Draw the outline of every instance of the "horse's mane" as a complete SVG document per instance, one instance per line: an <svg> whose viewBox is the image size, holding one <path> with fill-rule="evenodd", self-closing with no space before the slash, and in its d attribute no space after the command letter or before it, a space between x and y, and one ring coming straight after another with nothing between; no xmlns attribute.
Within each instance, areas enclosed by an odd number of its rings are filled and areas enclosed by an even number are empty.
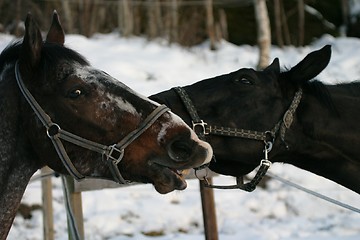
<svg viewBox="0 0 360 240"><path fill-rule="evenodd" d="M338 116L339 116L339 113L334 103L327 85L317 80L313 80L305 83L303 87L305 91L307 91L316 97L319 101L321 103L326 107L334 114Z"/></svg>
<svg viewBox="0 0 360 240"><path fill-rule="evenodd" d="M60 60L70 61L74 61L78 62L83 65L89 65L88 61L85 58L75 51L58 44L44 42L42 50L42 57L46 62L48 66L55 64ZM2 52L0 56L0 69L3 69L6 63L13 62L19 58L22 43L21 39L10 43Z"/></svg>
<svg viewBox="0 0 360 240"><path fill-rule="evenodd" d="M21 44L21 42L19 41L14 41L7 45L6 48L1 52L0 57L0 70L1 68L2 70L6 63L16 61L16 59L18 59L19 52Z"/></svg>
<svg viewBox="0 0 360 240"><path fill-rule="evenodd" d="M281 91L285 94L283 95L287 95L290 90L291 89L295 86L296 89L300 87L306 92L312 95L317 98L320 103L324 106L329 109L329 111L337 116L339 116L338 110L337 110L330 93L328 86L321 82L315 79L309 81L301 82L297 82L291 77L289 69L285 67L281 72L280 76L279 81L287 83L285 84L281 84ZM292 84L288 84L289 79L292 80Z"/></svg>

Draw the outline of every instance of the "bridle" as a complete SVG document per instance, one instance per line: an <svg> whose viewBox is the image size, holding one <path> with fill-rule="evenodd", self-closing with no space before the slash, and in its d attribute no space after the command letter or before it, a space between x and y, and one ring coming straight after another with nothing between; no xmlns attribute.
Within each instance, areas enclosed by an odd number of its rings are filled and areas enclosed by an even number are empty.
<svg viewBox="0 0 360 240"><path fill-rule="evenodd" d="M272 150L278 131L282 142L288 147L285 141L286 130L290 128L294 118L294 114L302 98L302 89L300 88L296 93L288 109L280 120L275 125L271 130L262 132L258 131L211 125L205 122L200 118L192 101L184 89L180 87L176 87L172 89L177 93L189 114L192 120L192 128L198 135L200 139L205 140L206 135L215 135L244 138L253 140L264 141L264 158L260 162L259 168L253 179L249 183L244 183L243 176L236 177L237 185L221 186L209 184L206 174L201 181L207 187L221 189L241 189L249 192L253 191L265 175L272 163L268 158L268 154ZM195 169L195 175L198 170L204 167L202 167Z"/></svg>
<svg viewBox="0 0 360 240"><path fill-rule="evenodd" d="M87 149L101 154L108 164L108 166L115 182L122 184L128 184L130 181L124 179L120 172L118 165L124 157L125 148L129 145L143 133L162 115L170 109L164 105L159 106L134 130L127 135L119 142L111 145L104 145L84 138L76 135L64 130L56 123L54 123L41 107L26 87L22 79L19 69L19 63L16 61L15 68L15 74L18 85L24 97L46 129L47 136L50 138L55 148L58 155L66 169L73 178L79 181L87 178L77 170L70 159L61 141L61 139Z"/></svg>

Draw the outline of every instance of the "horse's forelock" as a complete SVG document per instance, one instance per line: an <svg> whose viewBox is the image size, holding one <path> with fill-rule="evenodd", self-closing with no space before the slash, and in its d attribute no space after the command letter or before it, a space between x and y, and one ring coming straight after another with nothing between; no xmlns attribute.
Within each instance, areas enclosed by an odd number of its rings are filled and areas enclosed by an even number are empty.
<svg viewBox="0 0 360 240"><path fill-rule="evenodd" d="M41 59L42 57L43 62L46 62L45 67L51 66L55 66L59 61L78 62L82 65L89 65L89 62L81 55L75 51L65 47L58 44L44 42L42 50L42 54ZM22 40L17 40L12 42L1 52L0 59L0 69L4 68L4 66L10 62L14 62L19 59L19 55L21 54L21 50Z"/></svg>
<svg viewBox="0 0 360 240"><path fill-rule="evenodd" d="M45 42L43 46L42 52L42 56L43 60L47 62L47 66L48 65L56 66L57 65L59 61L66 62L74 62L78 63L82 65L89 65L89 63L86 58L77 52L73 50L58 44L50 43Z"/></svg>

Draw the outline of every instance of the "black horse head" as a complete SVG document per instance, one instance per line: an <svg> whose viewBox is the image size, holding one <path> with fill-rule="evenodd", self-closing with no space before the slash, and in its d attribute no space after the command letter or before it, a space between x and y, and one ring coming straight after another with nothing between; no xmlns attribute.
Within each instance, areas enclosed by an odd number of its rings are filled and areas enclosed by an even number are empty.
<svg viewBox="0 0 360 240"><path fill-rule="evenodd" d="M222 136L209 130L211 126L220 126L226 128L235 129L266 134L270 132L268 141L274 142L268 158L273 162L286 162L326 177L335 181L356 191L360 191L359 186L354 186L354 179L359 179L360 173L359 158L352 147L353 143L360 145L359 133L357 124L360 120L357 112L359 108L359 84L341 84L334 86L327 86L313 79L328 65L331 54L331 46L326 46L321 49L308 54L303 60L289 70L281 71L278 58L274 60L268 67L261 71L248 68L243 68L231 73L200 81L182 88L187 92L195 107L201 119L208 124L206 130L210 132L206 137L213 147L217 162L211 162L210 168L216 172L229 175L240 176L248 173L258 166L264 157L264 139L257 139L244 137ZM167 105L190 125L192 124L189 114L178 94L172 89L149 97L154 100Z"/></svg>

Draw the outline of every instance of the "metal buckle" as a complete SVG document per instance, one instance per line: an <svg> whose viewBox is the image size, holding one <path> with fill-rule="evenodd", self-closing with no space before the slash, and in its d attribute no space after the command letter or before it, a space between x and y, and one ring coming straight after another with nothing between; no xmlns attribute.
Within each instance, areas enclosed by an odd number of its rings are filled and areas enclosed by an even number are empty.
<svg viewBox="0 0 360 240"><path fill-rule="evenodd" d="M262 159L260 163L261 166L265 166L270 167L272 163L271 161L270 163L270 161L266 159Z"/></svg>
<svg viewBox="0 0 360 240"><path fill-rule="evenodd" d="M116 144L109 146L109 154L108 152L107 157L108 161L110 159L113 163L117 165L122 159L124 155L124 149L118 149L116 146Z"/></svg>
<svg viewBox="0 0 360 240"><path fill-rule="evenodd" d="M207 123L206 123L202 120L199 121L201 122L196 122L192 121L192 128L195 133L197 133L196 131L196 127L199 126L203 127L202 128L202 134L206 135L210 134L206 132L206 127Z"/></svg>

